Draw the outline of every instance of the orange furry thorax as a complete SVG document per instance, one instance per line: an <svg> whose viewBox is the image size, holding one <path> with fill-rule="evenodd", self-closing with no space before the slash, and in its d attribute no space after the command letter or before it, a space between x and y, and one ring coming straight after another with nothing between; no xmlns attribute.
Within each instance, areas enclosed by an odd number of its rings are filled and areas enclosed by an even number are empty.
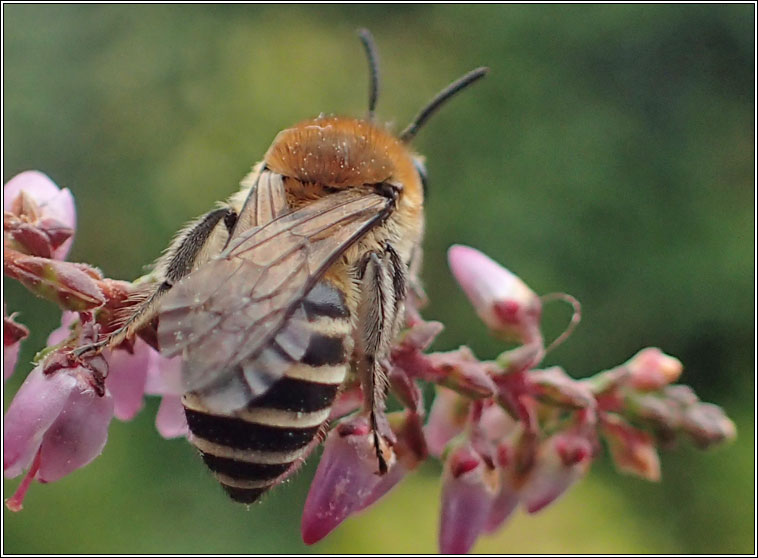
<svg viewBox="0 0 758 558"><path fill-rule="evenodd" d="M305 183L316 184L332 188L342 188L387 182L402 184L405 189L418 189L420 194L420 186L410 152L406 146L384 129L370 122L346 117L329 116L316 118L302 122L293 127L279 132L265 156L265 164L273 171Z"/></svg>

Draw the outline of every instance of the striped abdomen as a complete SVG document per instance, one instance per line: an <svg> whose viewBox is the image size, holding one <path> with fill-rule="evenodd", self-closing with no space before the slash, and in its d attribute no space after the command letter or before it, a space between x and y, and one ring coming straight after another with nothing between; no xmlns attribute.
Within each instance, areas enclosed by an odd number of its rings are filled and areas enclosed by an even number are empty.
<svg viewBox="0 0 758 558"><path fill-rule="evenodd" d="M259 397L252 399L244 409L227 414L215 414L208 411L201 397L193 393L185 395L183 401L191 435L190 440L201 453L203 459L232 499L245 503L252 503L301 460L305 458L313 440L325 427L333 401L346 376L352 345L350 313L340 292L328 282L322 281L315 286L301 304L307 318L307 346L301 349L297 358L291 357L298 352L290 348L289 352L274 342L268 349L276 352L277 356L288 361L284 375Z"/></svg>

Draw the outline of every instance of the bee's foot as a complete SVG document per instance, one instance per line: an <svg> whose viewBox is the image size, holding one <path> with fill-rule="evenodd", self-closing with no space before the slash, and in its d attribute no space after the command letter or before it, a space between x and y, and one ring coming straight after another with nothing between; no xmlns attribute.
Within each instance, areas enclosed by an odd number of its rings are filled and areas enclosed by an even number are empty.
<svg viewBox="0 0 758 558"><path fill-rule="evenodd" d="M72 351L73 357L80 358L84 356L94 356L100 353L107 344L107 341L99 341L101 342L92 343L81 346L77 348Z"/></svg>

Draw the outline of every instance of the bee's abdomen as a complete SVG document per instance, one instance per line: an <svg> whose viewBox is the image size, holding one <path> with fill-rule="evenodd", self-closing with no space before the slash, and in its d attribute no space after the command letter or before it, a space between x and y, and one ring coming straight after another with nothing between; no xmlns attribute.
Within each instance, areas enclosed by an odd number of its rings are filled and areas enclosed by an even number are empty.
<svg viewBox="0 0 758 558"><path fill-rule="evenodd" d="M199 450L205 462L233 500L251 504L307 455L315 438L324 430L333 402L346 375L351 348L350 315L340 292L326 282L320 282L303 301L310 331L307 344L299 359L295 360L279 347L273 347L291 362L283 376L261 395L249 402L246 408L229 414L212 413L203 403L202 397L194 393L185 395L184 406L191 435L190 440Z"/></svg>

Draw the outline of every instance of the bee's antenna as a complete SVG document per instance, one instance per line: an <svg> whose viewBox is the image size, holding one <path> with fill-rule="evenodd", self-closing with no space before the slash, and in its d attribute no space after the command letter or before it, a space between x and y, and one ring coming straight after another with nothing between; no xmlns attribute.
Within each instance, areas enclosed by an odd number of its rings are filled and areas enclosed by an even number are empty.
<svg viewBox="0 0 758 558"><path fill-rule="evenodd" d="M371 34L366 28L360 28L358 33L365 50L369 65L370 73L369 106L369 119L373 120L378 97L379 83L379 63L377 51L375 43Z"/></svg>
<svg viewBox="0 0 758 558"><path fill-rule="evenodd" d="M429 118L441 105L457 93L475 82L486 75L489 70L487 67L480 67L466 74L448 86L439 93L422 109L408 126L403 130L399 136L400 141L407 143L413 139L419 130Z"/></svg>

